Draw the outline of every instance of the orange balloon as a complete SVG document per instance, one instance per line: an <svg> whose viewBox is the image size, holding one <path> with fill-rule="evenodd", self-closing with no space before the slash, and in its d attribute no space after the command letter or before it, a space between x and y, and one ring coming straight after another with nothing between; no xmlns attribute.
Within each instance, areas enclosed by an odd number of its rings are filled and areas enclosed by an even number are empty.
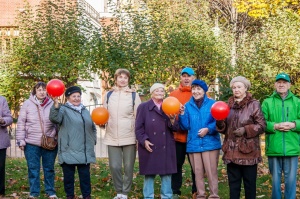
<svg viewBox="0 0 300 199"><path fill-rule="evenodd" d="M178 99L174 97L170 96L172 97L168 97L164 99L162 105L162 110L165 112L163 113L170 114L178 114L180 109L180 103Z"/></svg>
<svg viewBox="0 0 300 199"><path fill-rule="evenodd" d="M109 118L109 114L106 108L102 107L97 107L99 108L95 108L92 112L91 117L95 124L99 125L103 125L106 124Z"/></svg>

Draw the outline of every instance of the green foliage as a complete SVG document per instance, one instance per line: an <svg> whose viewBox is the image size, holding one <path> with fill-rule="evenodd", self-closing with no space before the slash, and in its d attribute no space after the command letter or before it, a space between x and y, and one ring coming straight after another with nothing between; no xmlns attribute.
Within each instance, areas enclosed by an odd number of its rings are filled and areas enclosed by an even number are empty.
<svg viewBox="0 0 300 199"><path fill-rule="evenodd" d="M227 56L224 45L215 38L211 29L212 25L205 14L196 17L205 11L195 9L202 7L196 3L185 4L176 1L176 6L171 6L170 2L166 1L147 1L147 9L143 9L139 6L128 5L115 11L116 22L102 28L103 39L98 41L98 49L105 49L105 53L101 50L97 50L93 53L98 66L104 73L101 78L112 83L112 78L106 74L113 74L117 68L126 68L130 70L133 76L132 83L141 85L143 89L147 89L155 82L161 82L169 85L178 80L179 72L183 66L189 65L196 70L198 78L204 79L210 83L215 80L217 71L221 68L227 65ZM187 12L194 8L194 13Z"/></svg>
<svg viewBox="0 0 300 199"><path fill-rule="evenodd" d="M90 72L92 71L90 50L93 45L90 38L99 36L98 31L90 22L80 6L74 5L74 1L66 1L56 0L54 1L46 1L38 7L34 16L31 6L27 5L25 11L19 14L17 18L20 31L20 37L15 40L12 52L6 58L1 71L2 77L4 77L4 81L0 83L0 92L5 94L12 109L18 110L20 102L27 98L31 89L36 82L41 81L47 82L51 79L56 78L61 79L65 83L67 87L75 84L79 78L90 80Z"/></svg>

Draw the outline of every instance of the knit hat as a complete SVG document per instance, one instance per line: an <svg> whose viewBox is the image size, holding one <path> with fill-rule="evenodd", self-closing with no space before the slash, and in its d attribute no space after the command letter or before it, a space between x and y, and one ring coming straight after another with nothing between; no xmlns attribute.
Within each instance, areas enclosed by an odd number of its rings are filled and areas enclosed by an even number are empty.
<svg viewBox="0 0 300 199"><path fill-rule="evenodd" d="M196 80L193 81L191 85L194 86L192 85L197 85L201 87L204 91L206 93L208 91L208 87L206 83L204 81L196 79Z"/></svg>
<svg viewBox="0 0 300 199"><path fill-rule="evenodd" d="M67 97L68 97L72 94L77 92L81 94L80 95L82 94L81 89L77 86L73 86L69 87L67 90L66 88L65 95Z"/></svg>
<svg viewBox="0 0 300 199"><path fill-rule="evenodd" d="M276 76L276 81L280 80L280 79L284 80L288 82L290 82L290 78L288 74L284 73L281 73Z"/></svg>
<svg viewBox="0 0 300 199"><path fill-rule="evenodd" d="M186 68L182 69L181 74L182 76L185 72L186 73L190 76L195 74L193 69L189 67L184 67Z"/></svg>
<svg viewBox="0 0 300 199"><path fill-rule="evenodd" d="M232 85L236 82L240 82L244 84L248 91L251 87L251 84L249 80L242 76L236 76L238 77L234 77L230 82L230 87L232 87Z"/></svg>
<svg viewBox="0 0 300 199"><path fill-rule="evenodd" d="M155 89L156 90L158 88L163 88L163 90L165 86L163 84L159 83L155 83L151 86L150 91L151 95Z"/></svg>

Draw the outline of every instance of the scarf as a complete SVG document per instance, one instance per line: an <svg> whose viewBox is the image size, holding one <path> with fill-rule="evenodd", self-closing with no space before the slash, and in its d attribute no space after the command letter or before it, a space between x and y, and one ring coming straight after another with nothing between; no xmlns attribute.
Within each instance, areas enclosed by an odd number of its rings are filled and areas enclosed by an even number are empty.
<svg viewBox="0 0 300 199"><path fill-rule="evenodd" d="M49 97L46 96L43 100L42 98L41 100L36 97L36 95L34 95L34 98L40 105L41 106L43 107L49 100Z"/></svg>
<svg viewBox="0 0 300 199"><path fill-rule="evenodd" d="M68 105L73 109L81 113L83 107L84 107L82 103L79 104L81 105L76 106L71 103L68 101L65 103Z"/></svg>
<svg viewBox="0 0 300 199"><path fill-rule="evenodd" d="M196 104L198 108L200 108L204 100L204 96L203 98L199 99L196 100L194 97L195 104Z"/></svg>

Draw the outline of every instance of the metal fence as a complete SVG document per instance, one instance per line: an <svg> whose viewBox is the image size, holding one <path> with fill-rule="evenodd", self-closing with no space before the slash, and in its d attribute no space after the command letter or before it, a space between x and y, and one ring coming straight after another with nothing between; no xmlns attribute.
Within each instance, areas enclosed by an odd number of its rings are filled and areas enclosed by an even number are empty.
<svg viewBox="0 0 300 199"><path fill-rule="evenodd" d="M95 147L96 158L97 157L101 158L108 157L107 148L107 146L103 144L103 140L105 133L105 129L104 129L97 127L97 143ZM9 132L11 140L11 147L7 148L7 156L10 157L25 157L23 151L19 149L19 148L16 143L17 142L15 139L15 132L16 128L12 128Z"/></svg>
<svg viewBox="0 0 300 199"><path fill-rule="evenodd" d="M16 130L16 124L13 124L12 127L9 127L9 133L11 141L11 148L10 146L7 150L7 156L10 157L25 157L23 151L19 149L19 148L16 143L17 142L15 138ZM97 143L95 147L96 158L97 157L101 158L108 157L107 146L103 144L103 140L105 133L105 129L97 127ZM101 106L101 104L98 104L94 105L86 106L86 107L90 112L95 108Z"/></svg>

